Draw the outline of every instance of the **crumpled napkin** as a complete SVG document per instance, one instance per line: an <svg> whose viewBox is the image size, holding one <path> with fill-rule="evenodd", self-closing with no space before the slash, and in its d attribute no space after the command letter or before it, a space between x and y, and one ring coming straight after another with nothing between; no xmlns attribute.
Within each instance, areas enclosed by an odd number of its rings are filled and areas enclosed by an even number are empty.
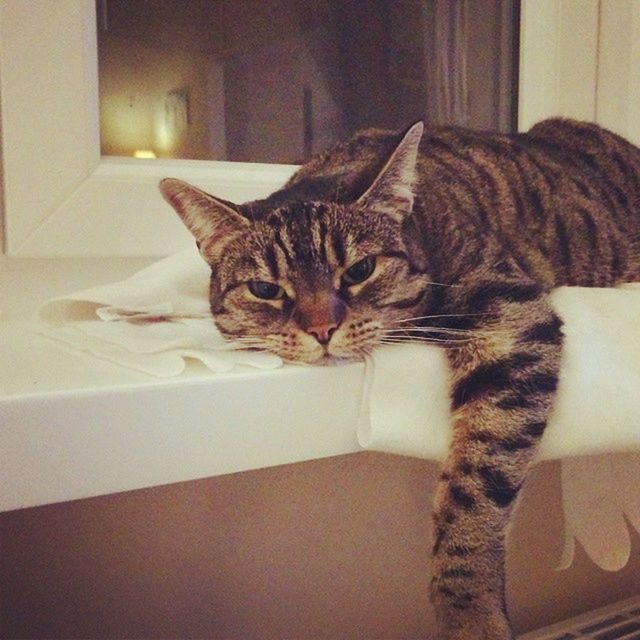
<svg viewBox="0 0 640 640"><path fill-rule="evenodd" d="M213 322L209 308L208 297L209 268L194 248L183 251L151 265L126 280L73 293L45 303L38 313L38 331L69 346L130 368L161 377L177 376L185 370L188 357L199 360L210 370L217 373L228 372L241 365L270 370L282 365L282 359L271 353L241 350L238 346L223 339Z"/></svg>

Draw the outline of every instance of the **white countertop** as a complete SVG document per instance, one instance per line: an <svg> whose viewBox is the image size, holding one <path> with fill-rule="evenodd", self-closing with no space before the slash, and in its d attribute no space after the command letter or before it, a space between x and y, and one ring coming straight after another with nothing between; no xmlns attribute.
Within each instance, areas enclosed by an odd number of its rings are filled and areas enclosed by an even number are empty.
<svg viewBox="0 0 640 640"><path fill-rule="evenodd" d="M274 371L241 370L228 374L213 374L194 362L181 377L160 380L81 353L74 353L33 331L33 318L40 305L50 298L76 290L125 278L154 261L142 258L0 259L0 511L193 479L357 451L356 428L364 374L364 365L356 363L335 367L308 367L286 366Z"/></svg>

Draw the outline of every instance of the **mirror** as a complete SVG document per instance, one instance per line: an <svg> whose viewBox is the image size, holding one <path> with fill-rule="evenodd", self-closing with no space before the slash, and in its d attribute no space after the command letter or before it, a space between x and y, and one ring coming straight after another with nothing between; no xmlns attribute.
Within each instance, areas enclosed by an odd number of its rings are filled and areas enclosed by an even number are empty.
<svg viewBox="0 0 640 640"><path fill-rule="evenodd" d="M404 128L419 119L435 124L452 124L509 131L516 129L519 3L512 0L312 0L97 0L101 150L103 155L199 159L298 164L362 127Z"/></svg>

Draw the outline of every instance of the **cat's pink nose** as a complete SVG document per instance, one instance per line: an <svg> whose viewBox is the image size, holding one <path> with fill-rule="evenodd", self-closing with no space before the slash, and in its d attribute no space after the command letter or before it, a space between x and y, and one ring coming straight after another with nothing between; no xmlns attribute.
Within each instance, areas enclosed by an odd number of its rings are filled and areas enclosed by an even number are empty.
<svg viewBox="0 0 640 640"><path fill-rule="evenodd" d="M321 291L300 296L297 306L293 313L293 318L301 329L316 339L319 344L324 346L328 345L333 335L347 315L347 307L345 302L334 292Z"/></svg>
<svg viewBox="0 0 640 640"><path fill-rule="evenodd" d="M328 324L324 325L311 326L306 328L307 333L312 334L321 345L325 345L329 343L333 334L339 325L337 324Z"/></svg>

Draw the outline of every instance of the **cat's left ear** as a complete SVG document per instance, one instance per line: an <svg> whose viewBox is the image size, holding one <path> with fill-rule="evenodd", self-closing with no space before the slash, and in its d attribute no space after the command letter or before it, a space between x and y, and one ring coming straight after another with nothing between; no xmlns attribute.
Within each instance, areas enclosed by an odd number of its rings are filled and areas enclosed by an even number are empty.
<svg viewBox="0 0 640 640"><path fill-rule="evenodd" d="M206 261L210 263L214 262L222 256L225 248L231 240L250 229L250 222L237 211L232 203L218 199L183 181L171 178L165 178L159 184L160 191L164 198L175 210L196 239L200 252Z"/></svg>
<svg viewBox="0 0 640 640"><path fill-rule="evenodd" d="M414 192L419 144L423 134L424 126L422 122L417 122L407 132L369 188L356 202L369 209L379 211L388 215L398 222L402 222L406 216L412 211L414 200Z"/></svg>

